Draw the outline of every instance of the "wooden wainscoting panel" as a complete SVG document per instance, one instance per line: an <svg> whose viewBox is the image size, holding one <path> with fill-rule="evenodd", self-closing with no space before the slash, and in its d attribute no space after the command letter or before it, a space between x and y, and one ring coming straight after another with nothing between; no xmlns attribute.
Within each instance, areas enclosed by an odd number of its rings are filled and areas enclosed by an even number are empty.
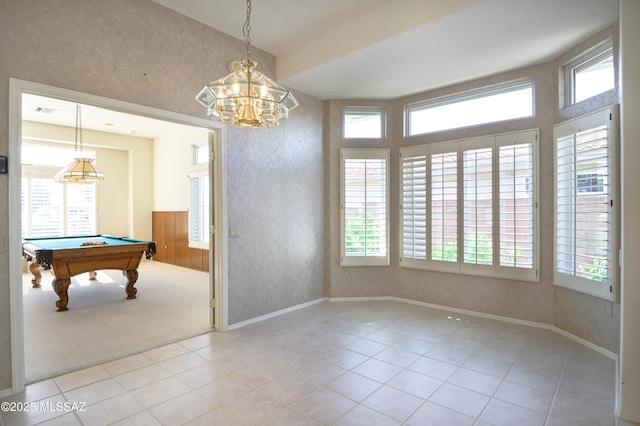
<svg viewBox="0 0 640 426"><path fill-rule="evenodd" d="M174 212L153 212L153 238L157 245L157 250L160 255L153 256L155 260L179 266L208 272L209 268L208 261L208 250L205 250L189 247L188 230L188 211L176 211Z"/></svg>
<svg viewBox="0 0 640 426"><path fill-rule="evenodd" d="M175 231L175 216L174 212L160 212L154 211L152 214L152 238L156 243L156 253L153 257L154 260L167 263L175 264L176 258Z"/></svg>

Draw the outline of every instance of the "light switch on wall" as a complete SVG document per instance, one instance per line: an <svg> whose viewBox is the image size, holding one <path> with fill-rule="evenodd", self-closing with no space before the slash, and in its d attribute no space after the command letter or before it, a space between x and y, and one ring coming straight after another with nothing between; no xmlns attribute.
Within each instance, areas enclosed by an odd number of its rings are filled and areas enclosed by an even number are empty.
<svg viewBox="0 0 640 426"><path fill-rule="evenodd" d="M240 234L239 227L237 226L229 226L229 238L239 238Z"/></svg>

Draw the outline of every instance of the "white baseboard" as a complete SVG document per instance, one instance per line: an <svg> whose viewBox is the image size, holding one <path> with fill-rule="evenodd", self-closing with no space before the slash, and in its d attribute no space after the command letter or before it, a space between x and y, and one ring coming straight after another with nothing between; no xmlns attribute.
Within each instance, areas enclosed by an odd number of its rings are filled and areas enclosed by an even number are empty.
<svg viewBox="0 0 640 426"><path fill-rule="evenodd" d="M636 424L640 425L640 417L636 414L632 415L623 411L620 411L616 416L616 425L620 425L622 424L626 426L631 426L632 424Z"/></svg>
<svg viewBox="0 0 640 426"><path fill-rule="evenodd" d="M617 372L619 359L617 354L599 346L582 338L572 334L554 325L496 315L456 308L392 296L382 296L380 297L339 297L335 298L327 297L317 299L312 301L297 305L244 321L229 326L228 330L236 329L287 313L307 307L324 301L333 302L352 302L375 301L394 301L422 306L454 313L473 316L533 327L549 330L561 335L579 344L597 352L615 361Z"/></svg>
<svg viewBox="0 0 640 426"><path fill-rule="evenodd" d="M257 317L244 321L233 324L228 326L227 330L231 330L243 327L252 324L263 321L270 318L276 317L283 314L297 310L322 302L326 299L322 298L314 300L277 311Z"/></svg>
<svg viewBox="0 0 640 426"><path fill-rule="evenodd" d="M392 296L382 296L378 297L339 297L335 298L329 297L320 298L312 301L290 307L261 316L237 323L229 326L229 330L240 328L252 324L290 312L304 308L324 301L333 302L352 302L375 301L393 301L417 305L449 312L473 316L533 327L550 330L599 353L613 360L618 361L618 355L608 350L553 325L549 324L479 312L456 308L424 302Z"/></svg>
<svg viewBox="0 0 640 426"><path fill-rule="evenodd" d="M235 329L252 324L290 312L304 308L324 301L333 302L352 302L375 301L393 301L417 305L449 312L473 316L533 327L544 329L552 331L618 362L618 355L608 350L553 325L549 324L479 312L456 308L424 302L392 296L381 296L379 297L327 297L321 298L308 302L237 323L229 326L229 330Z"/></svg>
<svg viewBox="0 0 640 426"><path fill-rule="evenodd" d="M2 398L13 395L12 389L3 389L5 390L0 390L0 398Z"/></svg>
<svg viewBox="0 0 640 426"><path fill-rule="evenodd" d="M352 297L328 298L324 299L331 302L369 301L394 301L422 306L426 307L460 314L473 316L528 326L545 329L552 331L593 350L613 360L618 361L618 355L608 350L570 333L553 325L531 321L496 315L456 308L392 296L384 296L380 297Z"/></svg>

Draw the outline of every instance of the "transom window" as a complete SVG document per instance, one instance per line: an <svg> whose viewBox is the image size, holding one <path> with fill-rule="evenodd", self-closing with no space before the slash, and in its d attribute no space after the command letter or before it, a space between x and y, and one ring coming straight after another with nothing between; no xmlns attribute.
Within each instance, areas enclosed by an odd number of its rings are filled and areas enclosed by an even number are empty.
<svg viewBox="0 0 640 426"><path fill-rule="evenodd" d="M538 130L520 132L405 148L400 149L401 182L400 229L400 266L534 281L538 281L537 228L538 220L537 197L537 158Z"/></svg>
<svg viewBox="0 0 640 426"><path fill-rule="evenodd" d="M405 107L405 135L410 136L507 120L533 116L533 82L527 78L526 80L520 80L436 99L413 104Z"/></svg>
<svg viewBox="0 0 640 426"><path fill-rule="evenodd" d="M361 138L380 139L385 137L385 112L383 108L373 107L345 107L343 114L343 138Z"/></svg>
<svg viewBox="0 0 640 426"><path fill-rule="evenodd" d="M581 56L564 67L565 79L565 89L566 105L571 105L582 101L607 91L615 88L615 77L613 47L612 42L610 41L601 46L590 51Z"/></svg>

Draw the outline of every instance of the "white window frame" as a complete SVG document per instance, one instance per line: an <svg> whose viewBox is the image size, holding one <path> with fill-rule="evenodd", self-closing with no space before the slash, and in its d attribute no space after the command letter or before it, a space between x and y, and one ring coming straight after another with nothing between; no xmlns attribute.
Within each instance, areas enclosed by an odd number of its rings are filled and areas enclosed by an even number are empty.
<svg viewBox="0 0 640 426"><path fill-rule="evenodd" d="M616 105L558 124L554 128L554 197L555 201L554 220L554 237L553 284L616 302L619 298L619 265L618 258L620 246L619 211L620 200L619 195L619 129L618 106ZM575 240L571 243L568 236L563 238L563 246L568 241L573 250L574 256L566 261L574 264L574 273L567 273L566 267L559 270L559 258L568 256L559 252L558 241L566 232L562 233L559 227L566 231L566 225L560 225L560 203L566 204L566 198L559 189L559 182L560 168L558 156L558 141L599 127L605 127L607 133L608 181L609 193L608 225L607 234L607 278L604 282L594 280L580 276L584 271L578 272L579 267L577 248L578 244ZM578 171L573 166L575 178L573 186L567 187L568 191L573 189L575 202L579 191L578 178ZM576 225L576 213L566 212L561 222Z"/></svg>
<svg viewBox="0 0 640 426"><path fill-rule="evenodd" d="M400 267L450 272L536 282L539 282L539 225L538 190L538 157L539 129L520 131L490 136L432 144L415 146L400 149L400 189L399 235ZM530 183L527 176L525 188L529 193L531 208L531 266L503 266L500 257L501 245L505 243L508 234L500 235L501 222L500 217L500 184L506 185L506 179L500 179L500 148L512 146L531 146ZM464 152L479 148L492 148L492 164L492 222L491 231L493 240L491 264L465 263L464 254L464 204L465 200L464 183ZM456 247L457 257L456 262L433 259L432 234L432 210L434 206L432 196L432 173L431 158L444 153L455 154L457 163L456 174L456 203L455 226L457 230ZM412 207L412 211L405 211L405 203L414 203L411 192L413 187L411 182L407 183L411 177L411 162L426 161L426 183L419 182L416 188L420 191L426 186L426 195L423 206L417 206L422 199L422 193ZM425 220L425 231L416 236L412 233L414 224L404 222L416 219ZM414 239L405 242L405 231ZM405 255L412 250L420 256ZM421 246L414 251L415 240ZM414 215L413 211L419 211L419 215ZM408 243L408 251L404 250ZM453 208L453 202L448 208Z"/></svg>
<svg viewBox="0 0 640 426"><path fill-rule="evenodd" d="M615 58L613 50L613 41L609 39L603 43L587 51L572 61L563 66L564 82L564 105L567 107L586 100L605 92L605 91L600 92L588 98L576 102L576 73L581 69L598 61L605 56L611 54ZM615 64L614 66L614 87L615 85ZM613 87L609 90L615 89Z"/></svg>
<svg viewBox="0 0 640 426"><path fill-rule="evenodd" d="M343 139L382 139L386 137L386 113L384 107L364 106L348 106L343 109L342 132ZM348 134L348 115L354 115L366 117L369 116L373 117L376 116L380 118L380 123L379 136L358 135Z"/></svg>
<svg viewBox="0 0 640 426"><path fill-rule="evenodd" d="M533 80L529 78L525 78L455 94L405 105L404 110L404 135L407 137L481 125L491 123L531 117L535 116L535 88ZM449 125L425 131L414 131L412 127L413 115L422 111L444 109L454 106L471 106L470 103L497 96L508 95L524 89L531 89L530 113L506 116L501 118L482 118L482 114L494 110L484 107L480 110L476 109L466 111L463 115L459 112L453 116L466 117L475 117L466 123ZM432 119L433 123L444 123L447 116L451 116L448 111L441 111L444 115L439 119ZM513 106L509 110L513 112ZM505 99L506 103L510 102Z"/></svg>
<svg viewBox="0 0 640 426"><path fill-rule="evenodd" d="M389 266L390 262L389 236L390 208L390 197L389 193L390 183L390 149L362 149L344 148L340 150L340 185L341 189L340 202L340 239L341 243L340 262L340 266ZM385 165L384 199L385 207L385 220L383 227L382 233L384 240L384 253L380 255L369 254L351 255L346 255L346 240L345 236L346 222L346 192L345 160L349 159L364 160L381 160Z"/></svg>

